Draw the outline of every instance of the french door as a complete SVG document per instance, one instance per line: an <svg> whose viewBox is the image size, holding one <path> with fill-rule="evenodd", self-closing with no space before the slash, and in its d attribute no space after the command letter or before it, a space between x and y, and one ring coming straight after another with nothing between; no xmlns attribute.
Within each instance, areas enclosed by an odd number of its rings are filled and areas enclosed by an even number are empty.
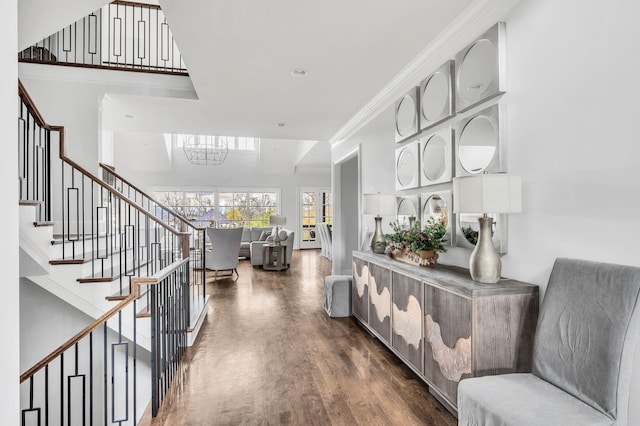
<svg viewBox="0 0 640 426"><path fill-rule="evenodd" d="M317 224L322 223L327 223L330 227L332 224L333 207L332 196L330 189L324 188L301 188L299 192L300 194L299 200L300 206L300 218L299 222L300 226L299 232L300 238L300 249L320 248L320 237L317 230Z"/></svg>

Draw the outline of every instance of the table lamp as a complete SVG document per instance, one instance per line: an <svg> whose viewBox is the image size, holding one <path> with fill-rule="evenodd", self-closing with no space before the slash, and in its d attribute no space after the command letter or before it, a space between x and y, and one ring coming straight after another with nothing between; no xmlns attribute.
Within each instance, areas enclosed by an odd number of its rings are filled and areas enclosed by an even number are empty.
<svg viewBox="0 0 640 426"><path fill-rule="evenodd" d="M370 215L375 215L375 230L371 242L371 248L373 253L384 253L386 242L381 227L382 215L395 215L397 210L396 203L396 199L394 195L375 193L377 194L363 194L363 214Z"/></svg>
<svg viewBox="0 0 640 426"><path fill-rule="evenodd" d="M276 234L274 237L274 244L279 245L280 245L281 241L279 234L280 234L280 227L286 224L286 218L285 216L277 215L271 215L269 218L269 224L276 227Z"/></svg>
<svg viewBox="0 0 640 426"><path fill-rule="evenodd" d="M492 231L493 219L486 214L491 213L521 213L521 177L502 173L497 174L484 174L453 178L454 213L467 213L480 214L484 215L478 218L479 224L479 237L468 263L472 280L484 283L497 283L501 275L501 258L493 244L492 237Z"/></svg>

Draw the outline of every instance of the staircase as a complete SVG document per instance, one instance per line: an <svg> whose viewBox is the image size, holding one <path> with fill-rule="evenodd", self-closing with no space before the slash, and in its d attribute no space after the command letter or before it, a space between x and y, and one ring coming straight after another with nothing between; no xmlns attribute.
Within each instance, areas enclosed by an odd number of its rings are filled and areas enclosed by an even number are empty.
<svg viewBox="0 0 640 426"><path fill-rule="evenodd" d="M206 314L207 297L204 292L204 270L194 270L189 263L204 264L204 231L186 225L183 218L173 216L167 221L157 218L158 208L148 200L132 199L119 190L88 172L65 155L64 127L47 125L23 86L19 83L20 99L19 119L20 251L20 274L96 320L21 375L22 414L27 424L54 421L61 424L112 423L136 424L145 405L155 415L178 369L186 347L192 343ZM149 366L137 353L150 353ZM150 377L138 378L144 370Z"/></svg>

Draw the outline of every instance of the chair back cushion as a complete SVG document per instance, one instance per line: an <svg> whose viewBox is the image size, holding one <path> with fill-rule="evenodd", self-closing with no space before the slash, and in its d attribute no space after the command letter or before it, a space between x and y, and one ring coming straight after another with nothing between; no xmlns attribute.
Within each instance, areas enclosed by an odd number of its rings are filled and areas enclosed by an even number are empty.
<svg viewBox="0 0 640 426"><path fill-rule="evenodd" d="M205 267L212 270L229 270L237 268L243 228L233 228L225 229L208 227L207 232L212 245L212 251L205 254Z"/></svg>
<svg viewBox="0 0 640 426"><path fill-rule="evenodd" d="M631 366L640 317L636 311L640 289L640 268L570 259L557 259L552 270L545 296L541 307L534 344L533 367L534 374L564 390L613 419L617 417L618 398L628 399L628 395L621 394L621 384L625 384L631 373Z"/></svg>

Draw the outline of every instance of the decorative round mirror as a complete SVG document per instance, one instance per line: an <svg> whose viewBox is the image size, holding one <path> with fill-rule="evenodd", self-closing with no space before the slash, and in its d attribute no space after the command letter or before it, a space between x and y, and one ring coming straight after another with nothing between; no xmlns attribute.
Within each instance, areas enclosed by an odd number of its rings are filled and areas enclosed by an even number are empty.
<svg viewBox="0 0 640 426"><path fill-rule="evenodd" d="M414 201L408 198L401 198L398 203L397 212L397 221L402 227L406 227L410 226L410 218L414 218L414 220L417 215L417 207Z"/></svg>
<svg viewBox="0 0 640 426"><path fill-rule="evenodd" d="M447 143L441 135L436 134L427 141L422 153L422 167L424 174L431 182L439 179L445 174L447 163L446 159L447 153Z"/></svg>
<svg viewBox="0 0 640 426"><path fill-rule="evenodd" d="M423 206L423 225L425 225L431 218L444 224L445 227L448 227L449 215L449 208L444 198L438 194L430 195L426 201Z"/></svg>
<svg viewBox="0 0 640 426"><path fill-rule="evenodd" d="M498 72L497 55L497 50L496 46L492 41L485 39L481 39L472 45L467 52L458 71L457 78L457 88L459 96L465 100L471 102L475 102L481 99L497 85Z"/></svg>
<svg viewBox="0 0 640 426"><path fill-rule="evenodd" d="M485 116L480 115L470 120L464 127L459 138L458 147L458 156L460 164L466 172L474 174L483 172L492 162L497 151L498 145L498 134L497 129L492 120Z"/></svg>
<svg viewBox="0 0 640 426"><path fill-rule="evenodd" d="M472 214L459 214L459 224L461 233L464 237L466 241L470 244L474 246L476 245L479 237L479 226L478 219L482 215Z"/></svg>
<svg viewBox="0 0 640 426"><path fill-rule="evenodd" d="M430 77L425 86L422 95L422 114L425 119L430 122L435 122L444 116L448 115L446 110L449 103L449 83L446 75L441 72L436 72Z"/></svg>
<svg viewBox="0 0 640 426"><path fill-rule="evenodd" d="M413 150L408 147L403 148L398 156L396 167L397 180L401 187L406 187L413 184L416 180L417 170L416 159Z"/></svg>
<svg viewBox="0 0 640 426"><path fill-rule="evenodd" d="M416 106L414 98L409 95L405 95L398 104L396 110L396 125L397 133L401 136L409 136L416 132Z"/></svg>

